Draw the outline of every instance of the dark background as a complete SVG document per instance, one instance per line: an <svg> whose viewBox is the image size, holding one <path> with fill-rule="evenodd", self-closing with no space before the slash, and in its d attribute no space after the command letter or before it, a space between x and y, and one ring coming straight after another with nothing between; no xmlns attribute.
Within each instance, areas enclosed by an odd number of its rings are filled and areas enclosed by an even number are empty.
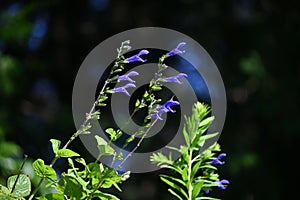
<svg viewBox="0 0 300 200"><path fill-rule="evenodd" d="M75 130L71 108L73 84L78 70L83 60L94 47L109 37L122 31L137 27L152 26L174 29L188 35L200 43L209 53L219 68L226 88L228 103L227 116L223 132L219 140L223 151L227 152L226 165L220 167L221 178L229 179L231 183L226 191L216 191L212 194L222 199L252 200L261 199L296 199L298 184L298 163L299 155L297 151L300 129L299 105L300 73L299 51L300 35L300 6L297 0L284 1L258 0L234 0L230 1L218 0L137 1L105 0L72 1L6 1L0 0L0 173L0 182L3 183L8 174L15 172L14 168L20 163L23 153L28 154L32 158L42 157L49 162L52 156L49 141L50 137L66 141ZM158 172L135 175L122 185L123 193L119 194L122 199L130 200L141 199L173 199L166 191L167 187L159 182ZM78 140L70 147L91 159ZM63 170L64 162L60 161L57 165L58 170Z"/></svg>

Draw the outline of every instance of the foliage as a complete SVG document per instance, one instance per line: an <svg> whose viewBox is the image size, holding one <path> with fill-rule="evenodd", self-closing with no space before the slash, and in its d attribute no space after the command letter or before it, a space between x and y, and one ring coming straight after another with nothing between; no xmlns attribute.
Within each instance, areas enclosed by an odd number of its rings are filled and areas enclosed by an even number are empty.
<svg viewBox="0 0 300 200"><path fill-rule="evenodd" d="M162 72L168 67L164 62L166 58L185 52L180 49L186 43L181 43L173 50L161 56L159 60L157 72L149 84L142 97L136 101L132 116L142 108L147 107L147 113L145 117L143 126L137 131L126 139L123 148L133 141L137 135L141 136L136 145L129 153L126 157L122 156L121 152L117 152L110 146L111 142L117 141L122 135L122 129L116 130L110 127L105 130L111 139L108 141L101 137L96 135L95 138L99 152L97 159L93 162L88 163L76 152L68 148L71 143L80 135L86 134L90 134L91 124L91 120L99 120L101 115L101 107L106 106L106 102L109 97L115 93L123 93L129 96L128 89L136 87L130 76L140 75L134 71L121 75L126 64L133 62L147 62L141 56L148 54L149 50L142 50L137 54L125 59L124 55L131 49L129 41L124 41L119 49L117 49L118 54L107 78L89 112L86 113L85 120L80 127L63 146L61 141L57 139L50 139L54 156L49 165L43 159L39 158L34 161L32 166L36 174L40 179L32 192L31 187L31 179L22 172L26 157L17 175L10 176L7 181L7 186L0 185L0 195L1 199L25 199L26 196L30 200L34 198L39 199L88 199L99 198L103 200L110 199L119 199L118 197L105 191L110 188L114 187L121 192L120 184L128 179L130 175L129 171L124 172L118 171L126 161L137 149L150 130L158 120L162 120L162 114L169 112L173 113L177 111L171 108L181 104L172 98L163 104L159 104L162 100L156 97L156 92L160 91L163 87L163 83L170 82L181 84L179 79L188 77L183 73L170 77L165 77ZM188 124L187 128L183 131L188 147L177 151L182 151L184 160L188 162L186 156L190 158L195 150L199 151L206 139L212 137L212 135L202 136L202 134L208 127L213 118L212 117L202 120L206 114L200 113L199 116L195 114L191 118L187 118ZM190 160L187 166L185 165L180 166L181 170L184 170L189 173L194 173L192 176L188 175L190 179L188 190L193 196L197 196L200 192L202 186L209 187L206 183L202 182L201 188L193 179L198 169L198 164L195 165L192 172L189 171L193 162L198 162L200 157L196 157L195 160ZM54 166L59 158L65 158L68 162L68 169L64 172L59 174L55 171ZM113 156L111 167L118 160L122 161L115 169L104 165L99 161L102 156ZM54 190L36 198L36 196L39 190L44 187L45 183ZM164 175L160 178L170 185L178 189L169 179L176 180L180 180ZM125 82L125 85L115 88L111 88L111 85L117 82ZM157 154L158 157L164 158L163 154ZM202 108L195 111L195 112L202 112ZM170 190L172 194L177 194L172 190ZM181 189L182 195L186 195Z"/></svg>
<svg viewBox="0 0 300 200"><path fill-rule="evenodd" d="M191 116L185 118L186 123L183 132L186 144L179 147L180 148L172 147L168 147L172 150L179 152L181 156L176 160L173 159L171 153L167 156L161 153L154 153L151 157L151 161L162 168L168 169L175 173L178 176L162 174L160 176L161 180L171 187L167 190L178 199L182 200L184 199L189 200L212 199L212 200L217 198L206 197L205 194L208 194L212 187L220 187L220 183L219 176L217 172L217 168L213 165L213 161L219 158L214 157L215 153L221 150L217 142L202 153L199 153L206 140L216 136L218 133L204 135L214 118L213 116L205 118L209 112L209 107L198 102L194 105ZM228 181L222 181L222 187L224 182L229 183Z"/></svg>

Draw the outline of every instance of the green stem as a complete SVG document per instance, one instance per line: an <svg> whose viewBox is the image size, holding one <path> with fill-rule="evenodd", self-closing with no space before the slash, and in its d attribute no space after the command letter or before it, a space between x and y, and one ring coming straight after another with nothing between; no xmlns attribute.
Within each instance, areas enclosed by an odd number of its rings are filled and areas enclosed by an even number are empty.
<svg viewBox="0 0 300 200"><path fill-rule="evenodd" d="M45 178L41 178L41 179L38 184L34 191L32 193L28 200L32 200L39 189L39 188L41 185L44 179Z"/></svg>
<svg viewBox="0 0 300 200"><path fill-rule="evenodd" d="M71 137L63 147L62 149L66 149L71 143L74 139L78 137L83 131L82 128L87 125L94 110L98 102L98 100L103 94L104 91L106 87L109 82L109 79L105 81L104 85L101 90L97 98L89 112L88 115L83 123L80 127ZM42 177L37 186L29 198L29 200L32 200L39 189L44 180ZM60 157L56 157L58 156L54 157L49 166L52 167L53 167L56 162L59 158Z"/></svg>
<svg viewBox="0 0 300 200"><path fill-rule="evenodd" d="M192 150L189 150L189 156L188 171L188 187L187 185L188 191L188 200L192 200L192 193L193 189L192 182L192 176L191 178L192 172Z"/></svg>

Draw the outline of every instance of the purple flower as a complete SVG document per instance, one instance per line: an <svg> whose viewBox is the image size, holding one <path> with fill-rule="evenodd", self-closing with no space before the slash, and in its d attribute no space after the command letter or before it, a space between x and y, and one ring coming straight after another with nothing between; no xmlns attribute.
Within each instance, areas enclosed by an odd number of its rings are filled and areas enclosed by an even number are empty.
<svg viewBox="0 0 300 200"><path fill-rule="evenodd" d="M226 189L226 185L230 184L229 183L229 181L225 179L224 179L220 181L216 181L212 183L214 184L220 188L220 189L225 190Z"/></svg>
<svg viewBox="0 0 300 200"><path fill-rule="evenodd" d="M129 88L135 88L136 86L134 84L130 83L126 84L125 86L119 87L113 89L111 90L115 93L121 93L121 92L126 94L126 95L130 96L130 95L126 89Z"/></svg>
<svg viewBox="0 0 300 200"><path fill-rule="evenodd" d="M118 78L118 81L130 81L128 82L133 83L136 82L129 77L131 76L135 76L139 75L139 73L135 71L132 71L124 75L116 77Z"/></svg>
<svg viewBox="0 0 300 200"><path fill-rule="evenodd" d="M180 84L181 84L183 83L178 80L180 78L186 78L187 76L187 74L183 73L179 73L178 75L170 77L165 78L163 79L167 82L174 82Z"/></svg>
<svg viewBox="0 0 300 200"><path fill-rule="evenodd" d="M146 50L141 50L139 53L124 60L128 62L128 63L140 61L141 62L146 62L146 59L144 60L139 56L147 54L150 52Z"/></svg>
<svg viewBox="0 0 300 200"><path fill-rule="evenodd" d="M157 108L157 112L152 114L151 115L152 118L156 118L160 120L164 120L161 118L161 114L169 112L175 113L176 111L177 110L173 110L171 107L171 106L175 106L180 105L178 101L168 100L170 101L168 101L164 104L160 106Z"/></svg>
<svg viewBox="0 0 300 200"><path fill-rule="evenodd" d="M221 161L222 158L226 156L226 153L222 153L220 154L219 154L217 158L212 161L211 162L212 165L221 165L225 164L225 161Z"/></svg>
<svg viewBox="0 0 300 200"><path fill-rule="evenodd" d="M173 56L179 54L185 53L185 51L183 50L179 50L179 48L180 48L186 44L185 42L182 42L178 44L176 48L171 51L167 53L167 57Z"/></svg>

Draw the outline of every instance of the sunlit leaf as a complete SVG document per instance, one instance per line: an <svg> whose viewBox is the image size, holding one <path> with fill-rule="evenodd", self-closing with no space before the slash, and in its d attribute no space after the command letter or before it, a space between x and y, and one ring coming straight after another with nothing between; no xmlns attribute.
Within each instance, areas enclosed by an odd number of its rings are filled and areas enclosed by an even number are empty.
<svg viewBox="0 0 300 200"><path fill-rule="evenodd" d="M31 191L31 183L29 178L24 174L20 174L19 177L18 176L18 175L15 175L8 178L7 182L7 186L11 192L13 186L17 180L15 187L12 193L15 197L25 197L29 195ZM18 177L18 180L17 179L17 177Z"/></svg>

